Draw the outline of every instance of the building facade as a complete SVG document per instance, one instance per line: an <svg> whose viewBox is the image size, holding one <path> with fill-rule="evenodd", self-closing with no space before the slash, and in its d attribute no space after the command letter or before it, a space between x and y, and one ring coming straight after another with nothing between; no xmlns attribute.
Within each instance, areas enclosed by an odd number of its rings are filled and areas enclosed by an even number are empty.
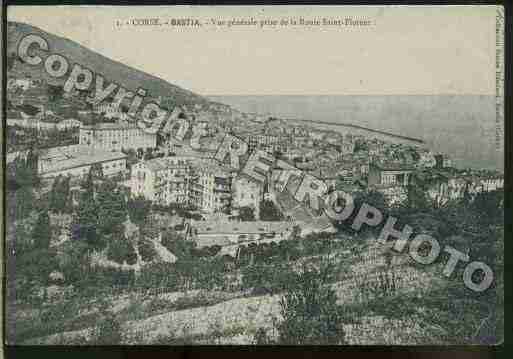
<svg viewBox="0 0 513 359"><path fill-rule="evenodd" d="M109 177L124 173L126 169L126 155L120 152L116 152L90 149L80 145L73 145L71 146L54 147L42 151L38 156L38 175L43 178L52 178L60 175L67 176L85 176L93 165L100 165L104 176Z"/></svg>
<svg viewBox="0 0 513 359"><path fill-rule="evenodd" d="M103 123L91 126L81 126L79 134L79 144L102 150L113 150L118 151L132 149L136 150L138 149L155 148L157 144L157 135L148 133L138 127L135 123L130 124L106 123Z"/></svg>
<svg viewBox="0 0 513 359"><path fill-rule="evenodd" d="M216 221L198 221L191 224L191 237L199 248L216 245L223 246L248 244L252 242L256 243L273 242L289 239L293 230L293 223L276 221L271 222L263 221L254 221L246 222L232 221L228 222Z"/></svg>
<svg viewBox="0 0 513 359"><path fill-rule="evenodd" d="M132 166L130 182L131 193L136 196L141 195L159 205L169 205L174 203L194 206L205 212L212 213L231 208L231 171L219 165L215 160L200 158L192 156L170 156L172 157L159 158L137 163Z"/></svg>
<svg viewBox="0 0 513 359"><path fill-rule="evenodd" d="M378 164L374 163L369 166L368 182L369 186L378 185L394 185L407 186L410 182L413 169L409 167L398 164Z"/></svg>
<svg viewBox="0 0 513 359"><path fill-rule="evenodd" d="M262 184L244 175L241 175L234 178L232 184L233 208L250 207L254 209L255 218L258 219L260 218L260 204L263 199L264 193L264 189Z"/></svg>
<svg viewBox="0 0 513 359"><path fill-rule="evenodd" d="M164 157L140 162L133 165L131 170L130 187L132 194L136 196L141 195L159 205L168 205L172 203L185 204L189 204L189 195L192 176L191 169L191 162L193 159L189 157Z"/></svg>
<svg viewBox="0 0 513 359"><path fill-rule="evenodd" d="M214 159L202 159L195 162L193 167L191 195L192 204L207 213L212 213L231 209L232 201L231 185L232 179L232 171L228 168L219 164Z"/></svg>

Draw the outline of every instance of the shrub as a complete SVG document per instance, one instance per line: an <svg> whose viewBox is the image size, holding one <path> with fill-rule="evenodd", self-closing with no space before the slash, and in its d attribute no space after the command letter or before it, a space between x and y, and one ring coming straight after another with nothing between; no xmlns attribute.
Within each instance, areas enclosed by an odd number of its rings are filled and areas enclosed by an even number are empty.
<svg viewBox="0 0 513 359"><path fill-rule="evenodd" d="M124 239L117 239L110 242L107 252L107 258L121 264L126 261L128 264L132 265L137 262L137 255L133 246L128 240Z"/></svg>
<svg viewBox="0 0 513 359"><path fill-rule="evenodd" d="M276 263L271 265L265 264L258 264L245 267L242 271L242 284L245 289L253 288L252 293L255 295L259 295L271 293L271 294L285 290L295 278L294 272L289 267L287 264Z"/></svg>
<svg viewBox="0 0 513 359"><path fill-rule="evenodd" d="M140 239L138 243L138 247L139 253L142 259L143 260L149 262L147 261L151 261L156 257L157 253L152 242L142 239Z"/></svg>
<svg viewBox="0 0 513 359"><path fill-rule="evenodd" d="M257 345L269 345L273 344L273 342L269 337L265 329L263 328L259 328L256 332L254 336L254 343Z"/></svg>
<svg viewBox="0 0 513 359"><path fill-rule="evenodd" d="M267 200L263 200L260 204L260 219L264 221L280 221L284 220L284 216L283 215L279 209L274 203L274 202Z"/></svg>
<svg viewBox="0 0 513 359"><path fill-rule="evenodd" d="M193 257L193 253L195 248L193 241L188 241L184 239L183 235L172 230L168 230L163 234L161 242L164 247L165 247L179 259L187 259Z"/></svg>
<svg viewBox="0 0 513 359"><path fill-rule="evenodd" d="M120 344L122 339L121 328L120 324L112 313L106 313L94 330L92 338L92 342L97 345L116 345Z"/></svg>
<svg viewBox="0 0 513 359"><path fill-rule="evenodd" d="M171 291L176 290L178 283L178 279L176 267L174 264L164 263L153 263L145 267L145 268L140 274L136 281L137 287L146 289L155 288L167 288Z"/></svg>
<svg viewBox="0 0 513 359"><path fill-rule="evenodd" d="M326 283L329 276L330 266L321 266L321 270L303 268L302 272L296 275L296 280L290 282L289 290L280 301L281 313L284 320L277 325L280 344L297 345L319 344L328 345L344 344L344 335L341 309L336 303L336 293Z"/></svg>

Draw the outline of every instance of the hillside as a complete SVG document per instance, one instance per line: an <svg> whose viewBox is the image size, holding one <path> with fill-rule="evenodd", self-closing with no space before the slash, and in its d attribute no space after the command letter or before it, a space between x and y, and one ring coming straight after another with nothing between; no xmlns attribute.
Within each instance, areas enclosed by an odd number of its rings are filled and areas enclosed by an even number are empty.
<svg viewBox="0 0 513 359"><path fill-rule="evenodd" d="M160 96L164 99L168 99L178 105L185 105L206 104L210 101L201 96L167 82L161 79L103 56L82 46L75 42L44 31L36 27L27 24L15 22L8 22L7 29L7 55L15 54L20 39L29 34L38 34L48 41L52 53L58 53L64 55L72 63L77 63L86 66L94 72L102 74L109 82L113 81L131 90L142 87L148 90L147 97L156 98ZM66 77L57 80L47 76L40 66L29 66L21 62L17 62L14 73L29 73L34 78L43 78L52 84L61 84Z"/></svg>

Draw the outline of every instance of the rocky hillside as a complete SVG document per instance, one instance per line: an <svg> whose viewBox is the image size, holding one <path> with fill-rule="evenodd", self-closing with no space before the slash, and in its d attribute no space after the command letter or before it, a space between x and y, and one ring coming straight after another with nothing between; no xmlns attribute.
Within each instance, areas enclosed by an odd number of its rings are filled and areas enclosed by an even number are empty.
<svg viewBox="0 0 513 359"><path fill-rule="evenodd" d="M16 22L7 22L7 57L16 55L18 44L21 38L29 34L37 34L48 40L51 53L58 53L64 56L72 63L77 63L86 66L94 72L102 74L109 82L113 81L131 90L142 87L148 90L147 97L168 99L178 105L185 105L206 104L210 101L199 95L169 83L161 79L103 56L68 39L57 36L30 25ZM29 74L34 78L43 78L53 84L62 83L66 77L56 80L47 76L40 66L29 66L17 60L13 73L24 74Z"/></svg>

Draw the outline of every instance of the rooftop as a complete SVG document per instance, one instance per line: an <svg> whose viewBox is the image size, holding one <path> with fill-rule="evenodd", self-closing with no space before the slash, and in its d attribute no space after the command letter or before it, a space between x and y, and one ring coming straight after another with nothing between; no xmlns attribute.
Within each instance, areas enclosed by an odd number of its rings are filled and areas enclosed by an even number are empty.
<svg viewBox="0 0 513 359"><path fill-rule="evenodd" d="M112 130L131 129L138 128L137 124L135 123L129 123L125 122L121 123L110 123L104 122L102 123L98 123L94 125L90 126L82 126L80 127L84 129L95 130Z"/></svg>
<svg viewBox="0 0 513 359"><path fill-rule="evenodd" d="M393 171L412 171L415 169L412 165L398 162L376 162L371 165L374 166L382 170Z"/></svg>
<svg viewBox="0 0 513 359"><path fill-rule="evenodd" d="M217 221L213 222L207 221L197 221L192 224L192 228L196 229L198 234L260 234L276 232L282 232L292 228L292 223L288 222L262 221L256 221L240 222L236 221L224 222Z"/></svg>
<svg viewBox="0 0 513 359"><path fill-rule="evenodd" d="M83 166L126 158L127 156L120 152L112 152L97 150L93 150L81 145L74 145L72 146L67 146L55 147L43 150L41 150L40 157L40 161L45 161L45 168L41 173L45 174Z"/></svg>

